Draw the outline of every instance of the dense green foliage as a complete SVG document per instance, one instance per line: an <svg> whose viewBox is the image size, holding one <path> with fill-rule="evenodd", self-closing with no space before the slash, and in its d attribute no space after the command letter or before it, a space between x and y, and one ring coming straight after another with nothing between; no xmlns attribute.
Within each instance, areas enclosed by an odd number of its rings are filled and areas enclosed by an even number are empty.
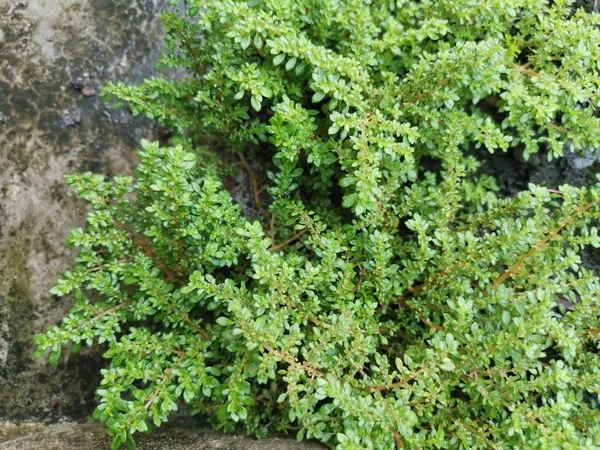
<svg viewBox="0 0 600 450"><path fill-rule="evenodd" d="M104 343L111 366L104 371L95 418L107 423L115 448L124 443L133 448L132 434L160 424L184 402L226 431L241 423L248 433L263 436L270 430L291 430L339 449L487 449L491 448L600 449L599 278L581 264L580 249L600 244L595 222L600 216L600 186L547 188L535 186L513 198L499 198L494 180L478 171L482 149L559 157L567 145L578 151L600 145L600 16L573 9L569 0L420 0L191 0L184 18L166 14L167 47L162 64L187 70L184 79L149 79L140 86L110 85L107 94L176 131L169 148L145 141L136 175L107 181L90 173L69 177L69 183L92 207L85 230L74 230L68 243L81 248L74 265L53 290L58 295L74 294L75 306L62 324L35 338L40 351L56 361L64 344ZM236 154L247 173L257 215L249 218L222 184L234 168L219 157Z"/></svg>

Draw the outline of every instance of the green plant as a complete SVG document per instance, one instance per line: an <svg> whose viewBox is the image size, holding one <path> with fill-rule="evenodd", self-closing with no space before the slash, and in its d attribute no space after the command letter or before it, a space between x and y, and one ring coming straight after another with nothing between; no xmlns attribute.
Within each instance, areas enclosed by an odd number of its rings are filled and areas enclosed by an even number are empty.
<svg viewBox="0 0 600 450"><path fill-rule="evenodd" d="M107 95L177 131L170 147L144 141L136 174L108 181L92 173L70 176L68 182L92 207L85 230L73 230L68 244L81 247L74 265L52 291L58 295L74 294L75 306L63 323L36 337L38 352L56 360L65 344L105 343L110 367L104 371L95 418L107 423L114 447L135 447L132 435L162 424L181 401L227 431L242 423L247 433L263 436L270 430L297 430L298 438L315 438L337 449L521 448L558 449L600 448L599 278L583 266L578 252L585 246L600 246L595 222L600 216L600 187L548 189L534 185L514 198L499 198L494 180L479 172L476 148L560 156L567 144L576 151L599 145L600 16L571 8L572 1L512 0L385 1L381 0L200 0L188 2L186 18L166 14L167 49L161 63L188 71L184 79L151 78L139 86L109 85ZM221 183L229 168L217 155L236 154L248 172L258 218L245 217ZM258 161L265 173L253 174Z"/></svg>

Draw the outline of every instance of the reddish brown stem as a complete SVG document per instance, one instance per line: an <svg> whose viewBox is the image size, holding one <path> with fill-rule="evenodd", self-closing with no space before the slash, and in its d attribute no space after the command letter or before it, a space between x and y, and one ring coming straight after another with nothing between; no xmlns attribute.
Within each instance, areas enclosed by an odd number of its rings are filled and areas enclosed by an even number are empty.
<svg viewBox="0 0 600 450"><path fill-rule="evenodd" d="M251 189L255 205L259 210L268 222L270 214L263 205L260 199L260 189L256 174L255 173L242 153L238 153L238 157L240 161L248 175Z"/></svg>
<svg viewBox="0 0 600 450"><path fill-rule="evenodd" d="M181 282L185 281L183 277L170 269L163 263L158 258L147 237L132 230L126 225L114 217L114 222L117 227L118 228L127 232L134 243L146 256L152 260L154 265L160 270L164 277L165 283L177 282Z"/></svg>
<svg viewBox="0 0 600 450"><path fill-rule="evenodd" d="M301 237L306 233L306 229L304 229L282 243L275 245L272 246L268 248L268 251L273 252L285 247L290 244L292 243Z"/></svg>
<svg viewBox="0 0 600 450"><path fill-rule="evenodd" d="M590 202L588 204L581 206L571 215L565 219L555 228L548 232L544 238L532 245L529 251L521 255L514 264L509 267L493 284L493 289L497 288L510 277L515 275L521 271L525 261L536 253L540 249L546 246L551 241L558 236L561 231L570 224L580 215L584 213L592 207L594 203Z"/></svg>

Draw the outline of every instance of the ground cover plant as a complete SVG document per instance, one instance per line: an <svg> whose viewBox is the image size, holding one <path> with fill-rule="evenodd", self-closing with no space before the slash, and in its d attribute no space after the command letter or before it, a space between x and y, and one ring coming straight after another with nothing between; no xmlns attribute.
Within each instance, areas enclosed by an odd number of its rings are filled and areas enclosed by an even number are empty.
<svg viewBox="0 0 600 450"><path fill-rule="evenodd" d="M134 435L160 425L181 405L209 417L222 430L240 427L259 438L271 431L290 431L337 449L490 449L600 449L599 278L581 263L581 248L600 245L596 222L600 215L600 187L534 186L514 197L501 198L494 180L479 171L481 150L560 158L566 148L582 152L600 145L600 17L575 7L573 1L507 0L390 1L386 0L189 0L184 15L165 14L166 48L161 64L186 70L184 79L152 78L137 86L109 85L105 96L174 130L170 144L143 142L136 174L107 180L91 173L70 176L68 182L91 206L86 228L73 230L68 243L80 249L74 265L52 290L57 295L74 295L74 308L61 324L36 337L38 353L56 361L65 345L104 344L110 365L103 373L95 417L107 425L114 447L135 448ZM224 185L237 166L246 171L256 214L244 214Z"/></svg>

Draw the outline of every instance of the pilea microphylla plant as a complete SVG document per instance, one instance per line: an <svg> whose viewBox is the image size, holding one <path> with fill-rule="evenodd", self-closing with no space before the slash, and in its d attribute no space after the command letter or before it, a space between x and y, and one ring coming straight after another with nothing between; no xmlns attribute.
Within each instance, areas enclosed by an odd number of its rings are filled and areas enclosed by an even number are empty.
<svg viewBox="0 0 600 450"><path fill-rule="evenodd" d="M494 180L479 170L482 152L545 153L549 159L560 157L566 147L578 153L600 146L600 16L574 7L570 0L422 0L192 0L183 15L165 14L166 50L161 62L187 75L149 79L138 86L108 85L105 95L175 131L169 147L143 141L136 173L109 181L91 173L69 176L68 182L91 206L86 228L73 230L68 243L80 249L72 270L67 271L52 293L74 296L74 308L61 324L36 337L39 354L57 360L64 345L103 344L110 362L97 393L100 401L93 417L107 424L113 447L135 448L134 435L162 424L179 405L210 418L222 430L240 427L259 438L271 431L290 431L337 449L600 449L599 278L582 264L581 248L600 245L596 222L600 217L600 187L534 186L512 198L501 198ZM222 184L236 157L246 172L256 215L245 214Z"/></svg>

